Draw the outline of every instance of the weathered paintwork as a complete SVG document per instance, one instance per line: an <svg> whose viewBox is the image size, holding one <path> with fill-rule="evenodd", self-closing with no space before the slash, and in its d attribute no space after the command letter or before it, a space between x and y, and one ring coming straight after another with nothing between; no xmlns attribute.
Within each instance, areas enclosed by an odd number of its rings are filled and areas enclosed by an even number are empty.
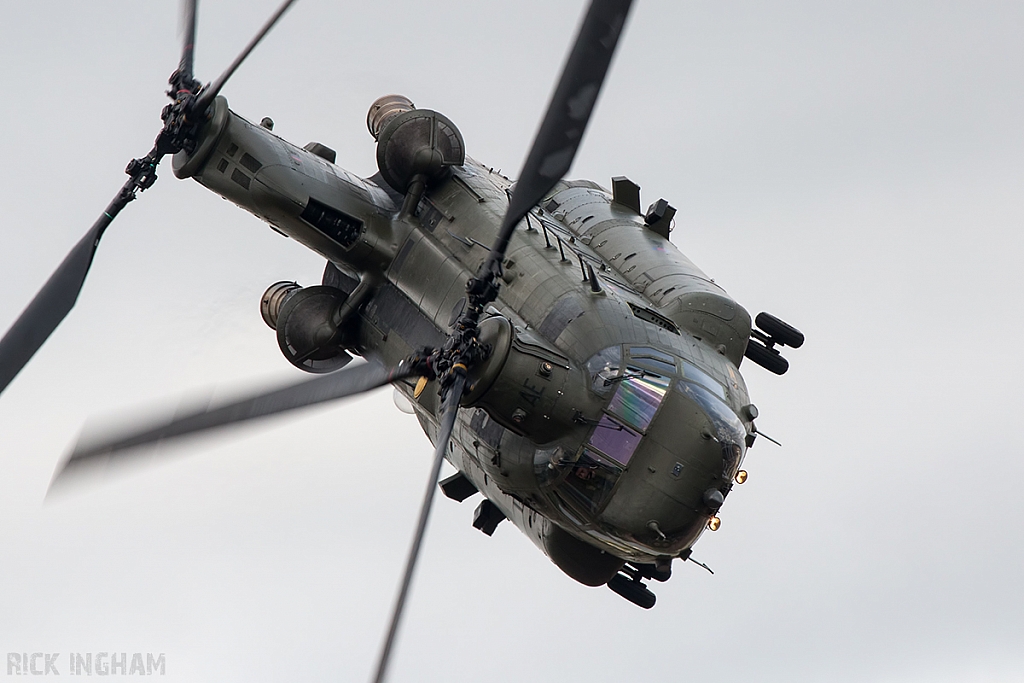
<svg viewBox="0 0 1024 683"><path fill-rule="evenodd" d="M650 564L687 554L727 494L753 434L747 391L738 370L751 330L751 316L631 207L594 182L560 182L512 236L493 313L502 318L482 323L509 348L503 367L464 400L447 459L567 573L587 584L606 583L624 561ZM445 179L430 186L412 215L400 215L402 197L378 176L362 180L326 159L334 155L321 146L298 147L231 112L221 98L194 157L176 156L175 169L265 220L276 230L324 256L331 264L325 278L350 280L355 352L391 366L421 347L442 344L467 284L486 256L507 206L511 180L469 158ZM414 399L412 383L395 387L412 402L425 433L434 439L438 398L435 386ZM334 223L317 223L321 215L334 216Z"/></svg>

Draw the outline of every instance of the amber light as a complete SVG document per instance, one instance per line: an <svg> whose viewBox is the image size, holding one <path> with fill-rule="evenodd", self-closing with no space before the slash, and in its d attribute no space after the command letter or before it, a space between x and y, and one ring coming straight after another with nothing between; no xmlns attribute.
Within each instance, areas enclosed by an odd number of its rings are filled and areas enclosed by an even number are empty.
<svg viewBox="0 0 1024 683"><path fill-rule="evenodd" d="M712 531L717 531L721 525L721 521L719 517L715 516L710 518L708 524L708 528Z"/></svg>
<svg viewBox="0 0 1024 683"><path fill-rule="evenodd" d="M736 475L735 478L736 483L742 484L748 479L748 474L746 470L739 470Z"/></svg>

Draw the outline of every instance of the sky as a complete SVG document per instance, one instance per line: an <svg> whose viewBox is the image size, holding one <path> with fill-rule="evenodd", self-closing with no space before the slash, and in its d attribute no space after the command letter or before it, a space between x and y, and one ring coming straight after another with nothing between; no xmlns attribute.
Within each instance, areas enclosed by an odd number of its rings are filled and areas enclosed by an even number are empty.
<svg viewBox="0 0 1024 683"><path fill-rule="evenodd" d="M727 499L720 530L703 536L693 555L716 572L679 564L650 612L567 578L509 524L488 538L471 527L474 502L436 501L390 681L659 680L999 683L1024 679L1023 503L1016 486L1024 465L1013 422L1019 399L1024 278L1017 263L1024 249L1024 6L1018 2L651 1L637 2L571 176L602 182L623 174L640 184L645 205L663 196L679 209L673 242L752 313L767 310L800 328L808 338L783 378L744 363L760 429L783 443L781 449L761 440L746 458L750 479ZM164 165L159 182L125 210L106 234L77 307L0 399L0 652L59 652L58 669L66 676L68 653L165 653L167 681L367 681L381 641L430 464L430 446L412 417L397 410L389 391L179 445L158 463L43 501L52 472L82 429L199 395L226 395L303 376L283 359L258 313L259 296L275 280L318 284L323 260ZM337 150L340 166L366 177L376 170L364 114L375 97L397 91L450 117L462 130L469 155L514 177L522 163L582 13L581 3L379 0L371 4L301 0L223 90L233 109L254 122L271 115L278 134L300 145L315 139ZM6 7L0 37L4 105L0 108L0 329L6 329L121 186L126 162L148 151L158 128L166 78L179 61L178 6L173 2L38 0ZM195 71L212 81L273 11L274 0L203 0L200 9Z"/></svg>

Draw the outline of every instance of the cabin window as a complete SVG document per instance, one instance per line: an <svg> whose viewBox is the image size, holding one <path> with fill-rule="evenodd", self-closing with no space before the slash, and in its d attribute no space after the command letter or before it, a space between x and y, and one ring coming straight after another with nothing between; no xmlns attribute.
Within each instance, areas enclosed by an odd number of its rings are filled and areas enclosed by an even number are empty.
<svg viewBox="0 0 1024 683"><path fill-rule="evenodd" d="M669 386L670 378L659 375L631 365L626 366L626 371L618 381L618 387L608 407L608 412L640 430L645 430L653 419Z"/></svg>
<svg viewBox="0 0 1024 683"><path fill-rule="evenodd" d="M251 179L244 173L238 169L234 169L231 178L237 184L248 190L250 186Z"/></svg>
<svg viewBox="0 0 1024 683"><path fill-rule="evenodd" d="M246 152L241 158L239 163L251 172L255 174L262 167L262 163Z"/></svg>

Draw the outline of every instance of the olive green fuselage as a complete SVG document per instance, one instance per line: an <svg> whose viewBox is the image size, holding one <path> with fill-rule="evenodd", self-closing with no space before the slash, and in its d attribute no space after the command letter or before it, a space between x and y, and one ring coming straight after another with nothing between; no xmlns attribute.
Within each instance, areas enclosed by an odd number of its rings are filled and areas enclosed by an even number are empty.
<svg viewBox="0 0 1024 683"><path fill-rule="evenodd" d="M605 555L618 562L651 563L687 554L721 503L708 493L728 494L753 430L746 387L738 369L750 334L751 316L636 212L595 183L562 181L513 233L492 315L509 321L511 342L503 367L470 393L459 415L447 459L566 572L587 584L607 581L575 566ZM175 173L195 180L269 223L274 229L322 255L353 282L352 352L391 366L420 348L444 343L450 321L498 231L513 181L470 159L427 190L413 213L401 216L402 196L379 179L360 179L327 160L323 147L300 148L235 115L221 98L193 156L176 156ZM426 434L434 439L439 397L433 383L415 399L413 382L395 386L411 403Z"/></svg>

